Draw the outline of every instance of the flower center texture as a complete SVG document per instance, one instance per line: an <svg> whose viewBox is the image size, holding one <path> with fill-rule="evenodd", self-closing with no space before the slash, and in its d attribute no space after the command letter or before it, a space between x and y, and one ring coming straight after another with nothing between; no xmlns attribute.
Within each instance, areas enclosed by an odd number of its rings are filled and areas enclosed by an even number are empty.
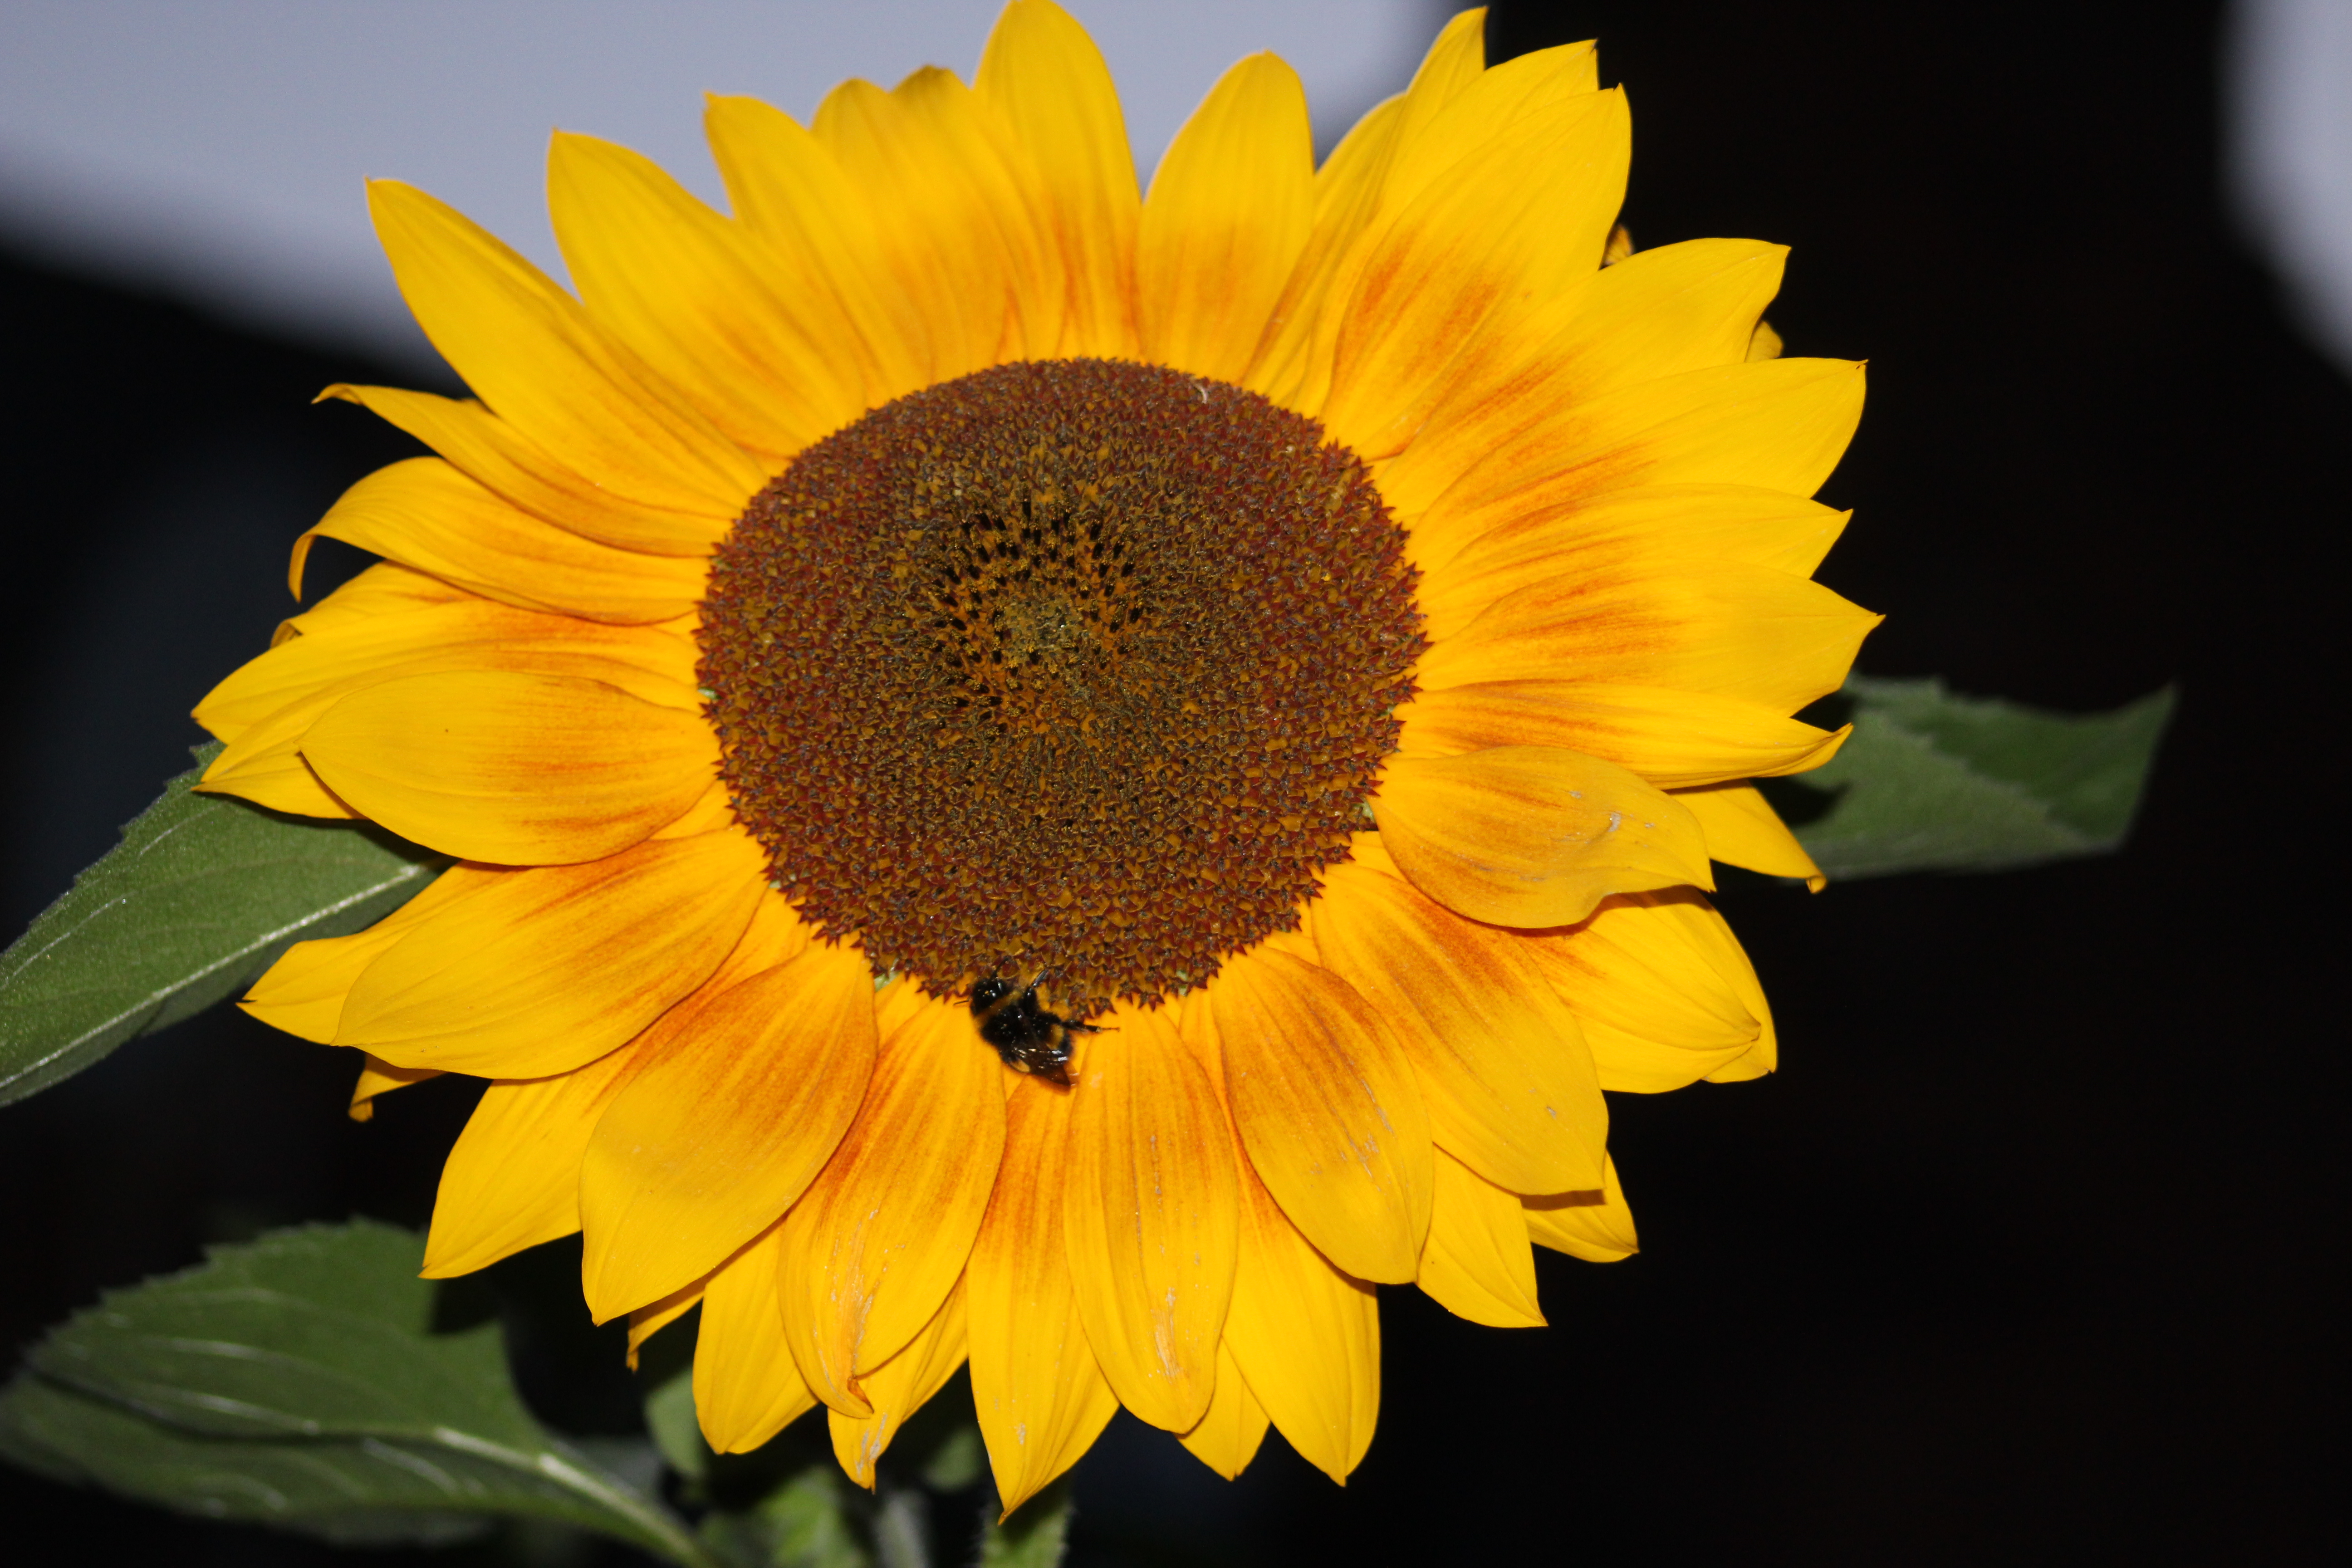
<svg viewBox="0 0 2352 1568"><path fill-rule="evenodd" d="M1349 856L1423 645L1404 542L1362 462L1309 420L1236 386L1129 362L1076 359L1003 364L897 399L809 447L754 498L717 552L701 613L699 672L736 816L768 850L773 880L827 940L857 942L877 973L907 973L943 997L991 977L1047 977L1070 1017L1097 1015L1119 995L1150 1005L1209 979L1223 958L1296 924L1320 869Z"/></svg>

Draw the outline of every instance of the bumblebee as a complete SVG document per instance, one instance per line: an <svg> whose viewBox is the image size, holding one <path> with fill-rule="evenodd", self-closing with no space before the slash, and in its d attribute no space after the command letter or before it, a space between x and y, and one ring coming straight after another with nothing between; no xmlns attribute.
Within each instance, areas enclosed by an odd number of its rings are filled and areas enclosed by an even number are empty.
<svg viewBox="0 0 2352 1568"><path fill-rule="evenodd" d="M1070 1083L1067 1068L1071 1053L1070 1032L1101 1033L1100 1027L1065 1018L1048 1010L1037 994L1043 975L1022 985L1015 981L991 977L974 985L970 1006L982 1040L996 1049L1004 1064L1020 1073L1036 1075L1066 1088Z"/></svg>

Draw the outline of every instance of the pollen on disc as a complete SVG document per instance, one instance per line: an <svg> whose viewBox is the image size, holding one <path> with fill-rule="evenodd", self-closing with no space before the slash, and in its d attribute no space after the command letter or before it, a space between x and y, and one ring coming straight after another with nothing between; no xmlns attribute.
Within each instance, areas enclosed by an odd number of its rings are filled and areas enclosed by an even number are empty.
<svg viewBox="0 0 2352 1568"><path fill-rule="evenodd" d="M943 996L990 975L1050 975L1059 1007L1081 1018L1124 996L1148 1005L1209 979L1224 958L1296 923L1322 868L1347 857L1423 645L1403 540L1362 462L1307 419L1234 386L1122 361L1066 360L1004 364L897 399L810 447L752 500L716 554L699 625L700 671L736 815L769 852L772 879L824 936L856 940L877 971L898 970Z"/></svg>

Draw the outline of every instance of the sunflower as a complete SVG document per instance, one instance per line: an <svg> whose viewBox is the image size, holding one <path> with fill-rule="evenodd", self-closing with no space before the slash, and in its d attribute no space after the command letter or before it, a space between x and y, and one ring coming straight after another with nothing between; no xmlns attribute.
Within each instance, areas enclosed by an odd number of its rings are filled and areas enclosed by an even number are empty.
<svg viewBox="0 0 2352 1568"><path fill-rule="evenodd" d="M1626 105L1580 45L1485 67L1479 12L1448 24L1413 79L1316 166L1297 77L1262 54L1221 79L1139 195L1113 83L1084 31L1046 0L1013 0L968 87L943 69L835 89L807 128L751 99L711 99L707 126L733 214L706 208L639 155L581 135L553 141L550 202L576 298L446 205L399 183L372 186L373 217L407 302L477 398L336 386L435 451L361 480L294 549L323 534L381 555L210 694L197 716L226 745L203 785L289 813L367 820L452 858L451 869L371 931L292 948L244 1004L275 1026L368 1054L353 1104L444 1071L489 1080L440 1181L425 1272L450 1277L579 1230L588 1304L641 1339L699 1303L696 1406L715 1448L748 1450L822 1404L843 1466L865 1483L899 1426L965 1363L1003 1503L1013 1508L1077 1459L1121 1405L1231 1477L1274 1427L1336 1479L1363 1458L1380 1397L1375 1284L1410 1282L1478 1323L1540 1324L1530 1242L1600 1261L1634 1250L1602 1098L1770 1071L1774 1036L1751 968L1704 893L1713 860L1791 877L1814 869L1749 782L1825 762L1842 739L1790 716L1838 685L1873 617L1808 580L1844 519L1812 500L1858 419L1859 365L1773 356L1780 247L1712 238L1633 253L1615 225L1630 156Z"/></svg>

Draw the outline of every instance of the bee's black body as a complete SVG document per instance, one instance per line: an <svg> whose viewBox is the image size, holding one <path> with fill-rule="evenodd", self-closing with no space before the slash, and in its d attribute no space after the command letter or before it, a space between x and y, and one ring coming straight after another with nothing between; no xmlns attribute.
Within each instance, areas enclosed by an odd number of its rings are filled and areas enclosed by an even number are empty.
<svg viewBox="0 0 2352 1568"><path fill-rule="evenodd" d="M1099 1033L1097 1026L1067 1020L1048 1010L1037 994L1042 976L1024 984L1001 978L985 979L973 987L971 1006L982 1040L997 1050L1003 1061L1015 1071L1036 1075L1066 1087L1069 1085L1067 1067L1071 1053L1070 1032Z"/></svg>

